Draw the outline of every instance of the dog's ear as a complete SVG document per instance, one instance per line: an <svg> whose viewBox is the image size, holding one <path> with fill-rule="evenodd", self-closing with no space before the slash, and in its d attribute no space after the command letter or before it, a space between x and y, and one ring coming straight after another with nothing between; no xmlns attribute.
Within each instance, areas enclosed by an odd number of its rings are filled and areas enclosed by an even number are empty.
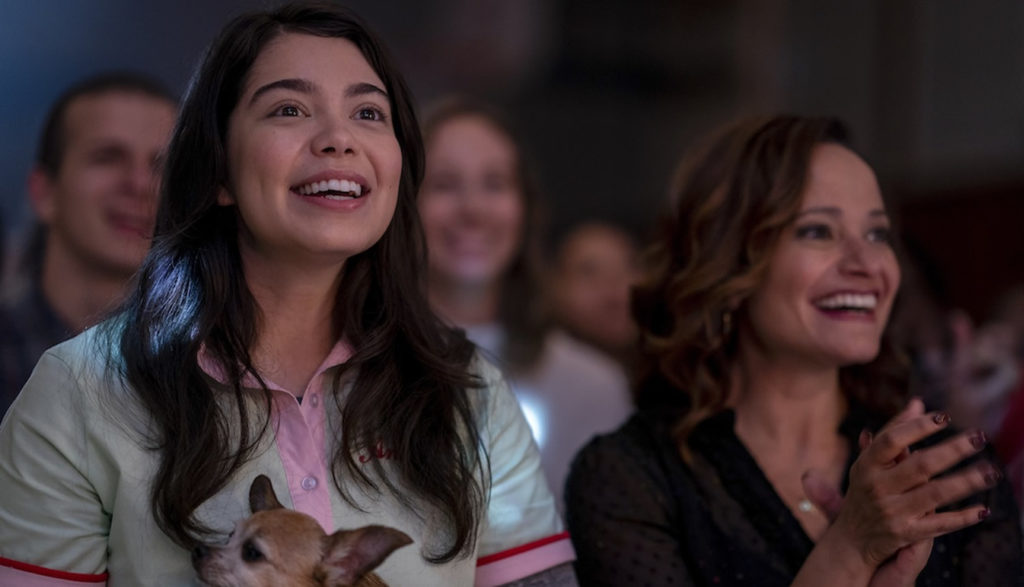
<svg viewBox="0 0 1024 587"><path fill-rule="evenodd" d="M414 542L409 536L398 530L388 527L376 525L371 525L353 530L340 530L326 538L327 544L321 565L325 579L324 583L329 587L339 587L353 585L365 575L381 564L388 555L398 548Z"/></svg>
<svg viewBox="0 0 1024 587"><path fill-rule="evenodd" d="M261 474L255 478L250 488L249 501L252 513L271 509L284 508L276 497L270 479L265 475Z"/></svg>

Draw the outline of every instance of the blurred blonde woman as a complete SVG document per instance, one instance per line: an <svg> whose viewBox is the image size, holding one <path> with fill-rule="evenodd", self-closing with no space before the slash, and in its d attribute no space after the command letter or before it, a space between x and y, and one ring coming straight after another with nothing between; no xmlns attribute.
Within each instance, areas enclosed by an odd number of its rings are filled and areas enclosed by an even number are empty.
<svg viewBox="0 0 1024 587"><path fill-rule="evenodd" d="M613 430L629 414L628 391L624 373L611 359L552 328L541 287L540 252L541 217L539 195L521 147L502 117L486 106L459 99L451 99L438 105L425 121L426 173L418 204L428 244L428 290L430 302L441 317L460 327L505 370L539 444L543 469L555 495L560 497L572 455L595 433Z"/></svg>

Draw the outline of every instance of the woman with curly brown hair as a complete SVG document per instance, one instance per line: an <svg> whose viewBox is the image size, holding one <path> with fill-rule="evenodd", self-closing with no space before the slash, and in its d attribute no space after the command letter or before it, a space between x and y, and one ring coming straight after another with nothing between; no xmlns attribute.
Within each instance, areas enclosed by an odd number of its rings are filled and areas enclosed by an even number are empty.
<svg viewBox="0 0 1024 587"><path fill-rule="evenodd" d="M724 128L684 159L666 229L648 253L645 278L634 292L634 313L641 329L643 365L636 393L638 413L616 433L593 440L575 460L567 489L568 520L578 555L577 570L582 585L877 585L1008 585L1020 580L1021 542L1014 503L997 467L978 457L987 444L981 432L952 433L945 413L926 413L920 400L908 400L902 363L883 335L901 278L888 218L873 170L846 145L842 125L828 118L776 117L745 120Z"/></svg>

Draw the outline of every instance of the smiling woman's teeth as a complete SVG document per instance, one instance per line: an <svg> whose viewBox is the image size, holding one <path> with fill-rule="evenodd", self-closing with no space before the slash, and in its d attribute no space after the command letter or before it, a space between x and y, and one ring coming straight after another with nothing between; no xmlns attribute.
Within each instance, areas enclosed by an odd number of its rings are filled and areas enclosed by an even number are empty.
<svg viewBox="0 0 1024 587"><path fill-rule="evenodd" d="M321 194L321 196L330 199L347 199L360 196L362 192L362 187L359 183L347 180L330 179L299 186L296 191L302 195L316 195Z"/></svg>
<svg viewBox="0 0 1024 587"><path fill-rule="evenodd" d="M823 309L836 310L857 310L866 311L875 309L878 300L876 295L872 294L838 294L821 299L816 302L817 306Z"/></svg>

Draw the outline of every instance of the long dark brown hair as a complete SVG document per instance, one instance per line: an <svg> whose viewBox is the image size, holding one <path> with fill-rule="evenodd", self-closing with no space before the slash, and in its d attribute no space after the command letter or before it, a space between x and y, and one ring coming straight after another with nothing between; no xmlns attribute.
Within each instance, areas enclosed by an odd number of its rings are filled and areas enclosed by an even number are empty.
<svg viewBox="0 0 1024 587"><path fill-rule="evenodd" d="M451 96L437 102L424 117L423 132L426 143L429 147L431 139L445 123L462 118L479 118L505 137L513 145L516 156L516 178L524 209L522 233L519 247L502 276L498 314L498 320L505 331L504 347L499 350L502 366L508 368L513 375L527 371L535 365L542 352L545 338L553 323L543 292L543 234L545 223L545 213L538 182L523 142L503 114L496 108L463 96Z"/></svg>
<svg viewBox="0 0 1024 587"><path fill-rule="evenodd" d="M474 349L462 335L442 325L429 310L424 285L425 246L415 201L423 167L423 146L409 91L375 35L353 13L330 3L294 3L272 11L243 15L230 22L210 47L192 83L169 148L153 247L120 319L106 327L118 352L111 359L152 420L152 442L160 460L152 485L152 509L160 529L186 548L210 531L194 515L197 507L225 487L268 432L271 394L263 385L259 411L247 406L253 392L242 388L243 376L256 373L250 356L261 314L247 286L238 250L238 217L236 208L217 206L217 191L229 182L225 142L228 119L239 98L249 69L265 46L285 32L346 39L354 43L383 82L390 100L394 131L403 157L397 207L383 238L366 251L347 259L334 310L334 323L356 350L331 383L342 422L332 458L332 480L344 497L351 501L345 478L378 492L386 490L415 513L444 521L449 532L438 538L437 551L424 553L431 562L444 562L473 551L489 478L469 389L480 384L467 370ZM375 460L373 478L354 461L354 453L380 441L398 456L393 474ZM200 347L217 358L227 371L229 390L211 388L198 363ZM355 380L342 405L339 393L343 377ZM425 503L430 513L413 507Z"/></svg>
<svg viewBox="0 0 1024 587"><path fill-rule="evenodd" d="M637 404L642 409L668 409L681 414L675 432L682 445L699 422L725 408L728 397L730 367L737 356L736 331L723 326L727 312L743 313L745 301L764 281L769 261L783 231L793 222L799 212L813 149L824 142L848 146L846 129L837 119L788 116L743 119L724 128L704 140L683 159L671 195L671 211L654 245L644 254L645 276L634 290L633 311L641 332L641 361L638 375ZM885 335L877 358L869 363L840 368L840 384L844 393L877 414L890 415L905 403L907 392L907 363Z"/></svg>

